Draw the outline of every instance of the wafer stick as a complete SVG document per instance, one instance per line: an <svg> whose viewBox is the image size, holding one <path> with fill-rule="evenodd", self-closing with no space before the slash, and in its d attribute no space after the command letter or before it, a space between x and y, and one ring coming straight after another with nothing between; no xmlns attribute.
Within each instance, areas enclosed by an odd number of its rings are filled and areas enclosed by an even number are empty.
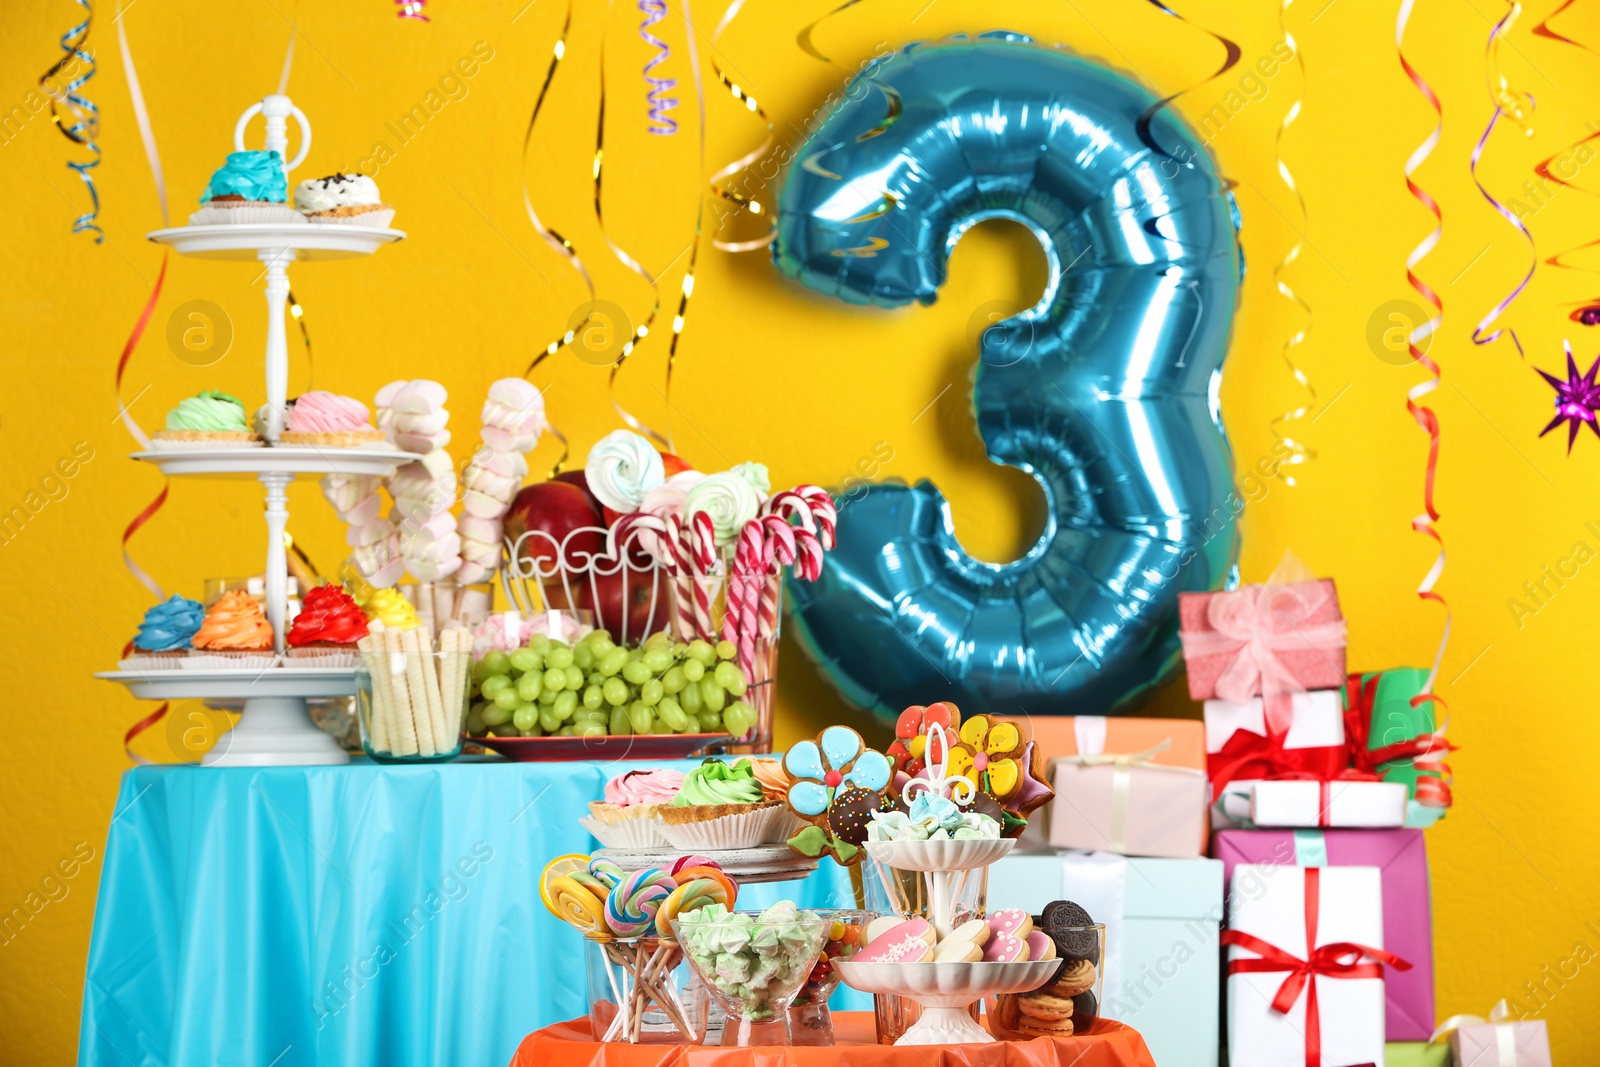
<svg viewBox="0 0 1600 1067"><path fill-rule="evenodd" d="M358 640L357 645L372 682L372 690L369 696L370 701L368 726L370 743L373 751L386 753L390 751L388 714L388 699L382 696L382 686L384 682L384 673L382 667L383 656L380 640L371 633Z"/></svg>
<svg viewBox="0 0 1600 1067"><path fill-rule="evenodd" d="M400 647L404 656L405 684L410 713L414 721L420 756L433 757L437 752L422 665L421 649L418 628L413 628L400 632Z"/></svg>
<svg viewBox="0 0 1600 1067"><path fill-rule="evenodd" d="M433 582L420 582L416 588L417 603L416 607L421 626L424 632L431 637L435 631L435 586Z"/></svg>
<svg viewBox="0 0 1600 1067"><path fill-rule="evenodd" d="M459 723L453 731L442 698L439 673L435 662L433 641L428 632L422 631L418 639L423 683L436 753L441 754L454 750L459 732Z"/></svg>
<svg viewBox="0 0 1600 1067"><path fill-rule="evenodd" d="M444 659L444 679L441 686L441 699L447 721L452 722L459 734L464 703L465 675L469 667L471 640L470 631L453 626L440 635L443 650L449 653Z"/></svg>
<svg viewBox="0 0 1600 1067"><path fill-rule="evenodd" d="M388 676L393 699L392 708L396 727L391 736L398 740L393 749L396 755L417 755L420 750L420 739L408 691L408 678L401 631L387 630L384 634Z"/></svg>

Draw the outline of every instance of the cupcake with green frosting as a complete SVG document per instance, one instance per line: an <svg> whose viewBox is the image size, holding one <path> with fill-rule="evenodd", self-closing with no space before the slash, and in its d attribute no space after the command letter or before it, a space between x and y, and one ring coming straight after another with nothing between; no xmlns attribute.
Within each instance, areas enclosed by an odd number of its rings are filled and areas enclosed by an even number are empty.
<svg viewBox="0 0 1600 1067"><path fill-rule="evenodd" d="M769 839L775 823L784 810L783 805L767 799L750 760L743 758L732 764L716 759L707 759L702 765L688 771L675 798L658 812L669 842L675 849L695 851L740 849L754 847Z"/></svg>
<svg viewBox="0 0 1600 1067"><path fill-rule="evenodd" d="M260 447L264 442L250 428L243 403L237 398L217 390L207 390L182 401L167 414L165 428L152 435L152 447L165 450L243 447Z"/></svg>
<svg viewBox="0 0 1600 1067"><path fill-rule="evenodd" d="M200 199L202 207L190 217L190 225L243 224L304 224L304 217L289 204L287 178L282 157L275 151L252 150L230 153L223 166L214 172Z"/></svg>

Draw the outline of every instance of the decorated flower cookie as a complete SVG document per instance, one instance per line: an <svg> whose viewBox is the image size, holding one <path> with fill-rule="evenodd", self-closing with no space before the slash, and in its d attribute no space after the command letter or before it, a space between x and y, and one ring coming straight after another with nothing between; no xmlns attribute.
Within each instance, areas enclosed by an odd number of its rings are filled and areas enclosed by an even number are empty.
<svg viewBox="0 0 1600 1067"><path fill-rule="evenodd" d="M782 767L791 780L785 797L789 808L798 816L811 824L789 839L790 848L811 858L830 853L839 863L847 865L859 862L871 815L885 807L884 791L891 785L892 765L883 754L866 747L859 733L846 726L831 726L822 731L815 741L802 741L790 749Z"/></svg>

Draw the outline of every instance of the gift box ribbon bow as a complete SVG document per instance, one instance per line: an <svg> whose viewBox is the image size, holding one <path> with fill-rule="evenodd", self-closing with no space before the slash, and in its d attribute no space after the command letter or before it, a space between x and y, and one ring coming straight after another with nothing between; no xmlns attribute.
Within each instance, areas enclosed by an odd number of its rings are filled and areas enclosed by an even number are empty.
<svg viewBox="0 0 1600 1067"><path fill-rule="evenodd" d="M1430 1037L1430 1043L1445 1041L1450 1033L1465 1026L1484 1025L1493 1025L1495 1029L1497 1060L1495 1067L1518 1067L1518 1055L1515 1042L1515 1029L1510 1025L1513 1021L1506 999L1501 999L1490 1011L1487 1018L1469 1014L1455 1015L1445 1020Z"/></svg>
<svg viewBox="0 0 1600 1067"><path fill-rule="evenodd" d="M1122 754L1098 753L1081 753L1060 758L1059 761L1086 767L1110 765L1113 769L1111 815L1108 836L1110 852L1126 853L1127 818L1131 793L1132 769L1137 767L1181 774L1202 776L1206 773L1197 768L1175 767L1153 764L1153 758L1171 746L1171 739L1167 738L1141 752Z"/></svg>
<svg viewBox="0 0 1600 1067"><path fill-rule="evenodd" d="M1371 724L1379 675L1375 674L1363 681L1360 675L1349 675L1346 690L1345 731L1352 765L1355 769L1377 773L1380 765L1391 761L1410 760L1419 774L1414 791L1415 799L1424 806L1448 809L1454 801L1450 787L1451 770L1442 757L1458 748L1443 737L1447 724L1442 724L1430 733L1419 734L1411 739L1369 750Z"/></svg>
<svg viewBox="0 0 1600 1067"><path fill-rule="evenodd" d="M1305 687L1277 657L1279 651L1335 651L1346 644L1346 624L1342 619L1314 624L1308 622L1329 595L1320 582L1283 586L1247 586L1236 591L1213 594L1207 602L1207 620L1212 630L1180 635L1185 658L1225 655L1233 657L1218 678L1215 691L1221 699L1241 703L1258 694L1265 696L1305 691Z"/></svg>
<svg viewBox="0 0 1600 1067"><path fill-rule="evenodd" d="M1320 1015L1315 977L1320 976L1342 979L1383 978L1382 964L1401 971L1410 970L1411 964L1391 952L1350 942L1337 942L1315 947L1320 909L1320 868L1304 868L1304 906L1306 941L1309 959L1302 959L1251 934L1231 929L1222 932L1220 940L1223 945L1233 945L1257 953L1259 958L1229 960L1227 974L1288 972L1271 1003L1272 1010L1286 1015L1304 992L1306 1000L1305 1046L1307 1067L1322 1067Z"/></svg>

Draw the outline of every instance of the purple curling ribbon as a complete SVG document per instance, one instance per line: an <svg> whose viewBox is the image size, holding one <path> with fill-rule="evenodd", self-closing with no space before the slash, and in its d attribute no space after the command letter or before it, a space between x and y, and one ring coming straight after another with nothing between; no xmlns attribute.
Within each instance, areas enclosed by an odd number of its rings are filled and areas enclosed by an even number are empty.
<svg viewBox="0 0 1600 1067"><path fill-rule="evenodd" d="M640 38L659 51L643 68L643 77L649 88L646 95L649 127L648 132L659 135L671 135L677 131L677 122L665 113L678 106L678 98L663 95L676 88L676 79L653 76L652 72L670 57L670 49L667 44L650 33L649 28L664 19L668 12L666 0L638 0L638 7L644 17L639 30Z"/></svg>

